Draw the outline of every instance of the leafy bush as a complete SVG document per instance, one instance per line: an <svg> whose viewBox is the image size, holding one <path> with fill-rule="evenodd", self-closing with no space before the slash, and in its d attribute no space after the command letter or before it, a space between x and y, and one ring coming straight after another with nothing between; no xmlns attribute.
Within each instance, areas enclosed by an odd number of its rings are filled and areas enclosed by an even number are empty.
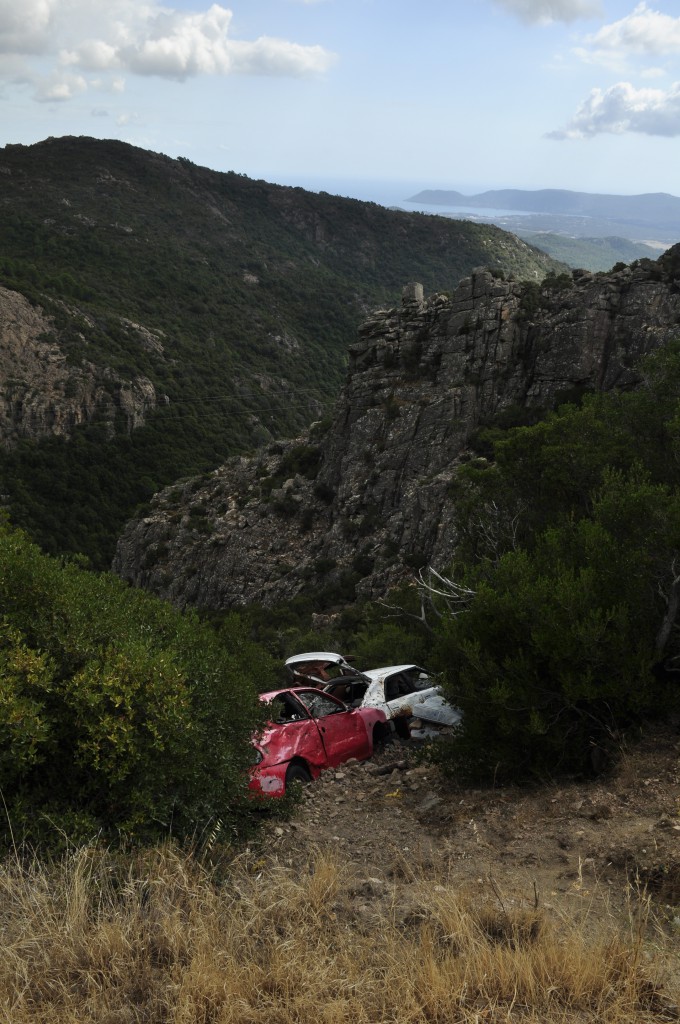
<svg viewBox="0 0 680 1024"><path fill-rule="evenodd" d="M541 286L546 290L556 292L573 289L574 283L572 276L566 273L556 274L550 271L546 276Z"/></svg>
<svg viewBox="0 0 680 1024"><path fill-rule="evenodd" d="M216 818L236 829L243 811L245 771L251 755L249 736L257 717L256 689L246 670L247 644L234 655L193 614L185 614L140 591L131 590L113 576L91 574L73 563L65 564L42 554L21 532L2 525L0 532L0 781L8 816L1 832L39 842L60 829L79 840L100 833L109 839L149 840L168 833L185 840Z"/></svg>
<svg viewBox="0 0 680 1024"><path fill-rule="evenodd" d="M675 346L646 361L643 388L637 393L586 397L583 408L567 407L537 426L514 429L495 443L496 463L483 468L466 467L459 478L460 559L454 581L467 588L468 604L454 603L453 587L440 635L438 657L447 674L450 697L465 710L465 730L442 755L447 766L496 777L588 768L592 753L612 745L619 732L645 715L678 706L677 687L668 681L680 654L680 474L676 457L680 439L680 347Z"/></svg>

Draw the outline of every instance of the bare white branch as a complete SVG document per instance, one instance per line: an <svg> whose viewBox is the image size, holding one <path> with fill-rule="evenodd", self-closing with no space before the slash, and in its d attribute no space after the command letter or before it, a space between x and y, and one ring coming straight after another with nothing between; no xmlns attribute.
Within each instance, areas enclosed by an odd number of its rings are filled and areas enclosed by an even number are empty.
<svg viewBox="0 0 680 1024"><path fill-rule="evenodd" d="M513 517L508 519L508 511L500 508L495 501L485 503L483 511L474 524L478 535L483 542L489 554L496 560L508 549L516 550L518 545L518 532L524 505L520 506Z"/></svg>
<svg viewBox="0 0 680 1024"><path fill-rule="evenodd" d="M658 584L658 591L666 606L666 611L656 637L656 650L658 658L662 658L676 626L676 622L680 608L680 573L678 569L678 555L674 554L670 567L670 580L664 588L660 580Z"/></svg>
<svg viewBox="0 0 680 1024"><path fill-rule="evenodd" d="M421 598L421 607L425 616L430 612L440 619L443 614L456 616L467 610L476 592L470 588L459 584L454 580L443 575L430 566L426 570L420 569L418 581ZM439 607L443 602L443 609Z"/></svg>

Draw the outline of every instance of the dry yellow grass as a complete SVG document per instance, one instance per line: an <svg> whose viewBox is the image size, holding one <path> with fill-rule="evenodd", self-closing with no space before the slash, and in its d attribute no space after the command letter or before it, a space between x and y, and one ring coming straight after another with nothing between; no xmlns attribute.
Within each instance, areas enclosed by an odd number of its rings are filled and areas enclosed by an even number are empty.
<svg viewBox="0 0 680 1024"><path fill-rule="evenodd" d="M8 1024L314 1024L497 1024L520 1021L524 1024L648 1024L666 1019L668 1002L649 959L643 957L642 925L621 936L607 930L596 936L572 922L554 920L533 906L509 907L492 884L474 900L446 880L409 882L419 910L409 916L387 891L376 917L360 920L353 913L350 881L329 857L311 855L308 869L300 874L240 859L218 876L171 849L153 850L125 863L98 848L84 848L52 868L7 861L0 871L0 919L3 953L0 969L0 1019Z"/></svg>

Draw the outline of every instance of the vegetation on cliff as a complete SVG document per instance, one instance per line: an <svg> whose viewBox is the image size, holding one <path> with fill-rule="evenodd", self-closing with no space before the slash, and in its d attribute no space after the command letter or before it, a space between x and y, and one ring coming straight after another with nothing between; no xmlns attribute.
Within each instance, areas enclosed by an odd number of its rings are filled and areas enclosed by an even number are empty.
<svg viewBox="0 0 680 1024"><path fill-rule="evenodd" d="M379 602L347 605L320 585L283 606L243 613L251 631L279 660L297 649L339 649L354 655L360 667L414 661L442 671L449 699L465 711L464 728L454 742L439 748L437 758L459 778L465 774L499 781L598 770L645 718L678 714L677 668L680 657L680 343L660 350L641 365L642 386L636 391L586 394L580 404L566 405L531 427L488 426L474 434L472 457L460 466L450 486L457 533L456 561L437 578L423 565L420 588L413 582ZM324 611L333 613L309 630L311 615Z"/></svg>

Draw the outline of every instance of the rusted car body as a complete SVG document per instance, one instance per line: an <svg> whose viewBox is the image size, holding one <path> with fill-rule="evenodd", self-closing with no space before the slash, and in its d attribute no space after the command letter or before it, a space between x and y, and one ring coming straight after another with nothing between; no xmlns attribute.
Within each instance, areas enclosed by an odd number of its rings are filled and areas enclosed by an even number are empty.
<svg viewBox="0 0 680 1024"><path fill-rule="evenodd" d="M462 713L448 702L425 669L411 663L368 670L364 673L370 680L361 706L381 708L398 726L405 722L410 737L414 739L434 738L451 730L462 721Z"/></svg>
<svg viewBox="0 0 680 1024"><path fill-rule="evenodd" d="M359 672L341 655L329 652L311 652L294 656L286 661L286 666L298 681L305 679L353 707L376 708L383 711L399 735L416 739L434 738L453 730L462 721L462 713L448 702L437 685L426 670L415 664L394 665Z"/></svg>
<svg viewBox="0 0 680 1024"><path fill-rule="evenodd" d="M264 730L253 739L257 760L250 770L249 789L264 796L282 797L293 780L308 781L318 777L323 770L336 766L350 759L365 760L372 755L375 743L384 737L387 729L385 712L378 708L350 708L332 695L313 687L296 687L267 692L259 697L268 707L270 718Z"/></svg>

